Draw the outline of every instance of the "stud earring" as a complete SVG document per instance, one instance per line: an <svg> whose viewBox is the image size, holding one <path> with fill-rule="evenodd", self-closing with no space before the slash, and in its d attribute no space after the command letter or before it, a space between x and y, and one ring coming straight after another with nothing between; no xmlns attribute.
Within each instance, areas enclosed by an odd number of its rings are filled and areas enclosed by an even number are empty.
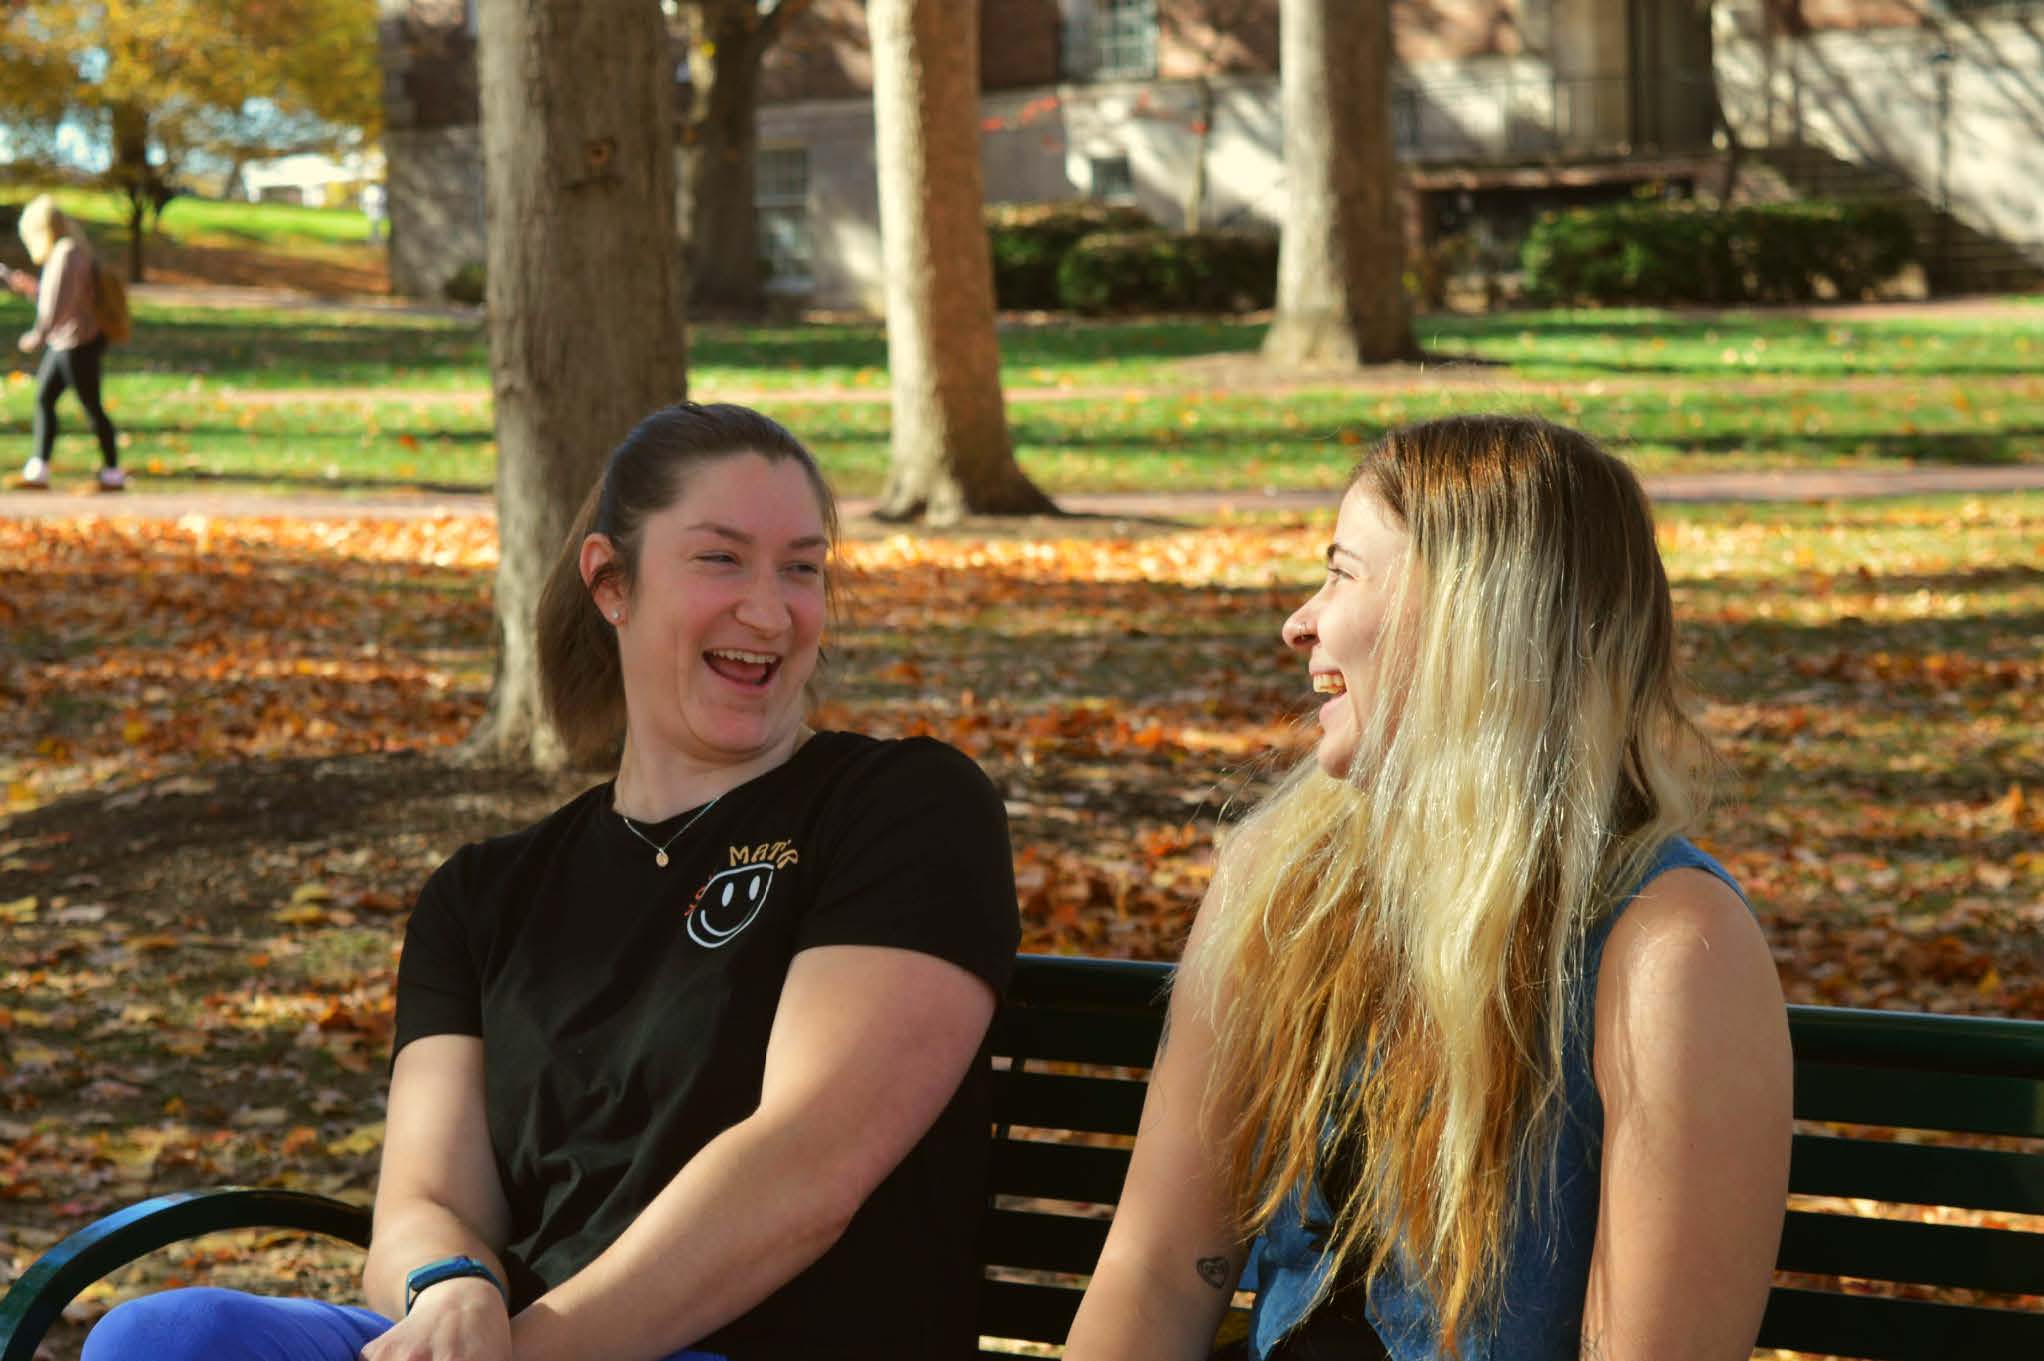
<svg viewBox="0 0 2044 1361"><path fill-rule="evenodd" d="M610 616L614 622L621 620L621 611L613 610Z"/></svg>

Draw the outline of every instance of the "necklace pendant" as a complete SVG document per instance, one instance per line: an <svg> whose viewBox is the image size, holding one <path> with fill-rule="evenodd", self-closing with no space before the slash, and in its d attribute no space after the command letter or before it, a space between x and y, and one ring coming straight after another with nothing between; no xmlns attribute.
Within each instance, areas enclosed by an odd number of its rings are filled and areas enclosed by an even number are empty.
<svg viewBox="0 0 2044 1361"><path fill-rule="evenodd" d="M657 867L664 868L669 864L669 858L665 850L658 850L656 853L655 862Z"/></svg>

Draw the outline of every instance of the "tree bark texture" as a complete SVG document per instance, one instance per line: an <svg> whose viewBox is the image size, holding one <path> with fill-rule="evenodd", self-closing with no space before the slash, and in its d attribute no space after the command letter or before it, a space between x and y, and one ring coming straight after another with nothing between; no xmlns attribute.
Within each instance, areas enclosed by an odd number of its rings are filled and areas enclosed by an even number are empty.
<svg viewBox="0 0 2044 1361"><path fill-rule="evenodd" d="M693 7L690 55L692 99L682 138L682 217L687 245L689 300L692 311L756 317L764 308L756 200L757 106L762 58L778 33L787 3L763 16L754 0L698 0Z"/></svg>
<svg viewBox="0 0 2044 1361"><path fill-rule="evenodd" d="M539 592L585 494L598 478L609 450L644 415L687 394L682 262L676 236L670 49L658 6L646 0L481 0L479 66L488 240L486 298L498 456L497 499L500 557L496 591L499 649L491 707L469 748L479 754L549 766L563 759L561 744L542 715L533 618Z"/></svg>
<svg viewBox="0 0 2044 1361"><path fill-rule="evenodd" d="M1414 349L1403 283L1403 237L1400 226L1390 107L1390 32L1388 0L1280 0L1281 97L1288 199L1281 236L1276 317L1263 349L1267 361L1290 366L1350 366L1406 358Z"/></svg>
<svg viewBox="0 0 2044 1361"><path fill-rule="evenodd" d="M1183 225L1186 232L1195 233L1203 230L1208 193L1208 164L1211 151L1213 121L1216 114L1216 98L1211 75L1203 71L1195 80L1196 106L1193 129L1194 143L1191 172L1184 200Z"/></svg>
<svg viewBox="0 0 2044 1361"><path fill-rule="evenodd" d="M978 6L954 0L871 0L866 9L874 62L874 96L893 423L890 469L876 514L885 519L954 522L966 514L1022 514L1054 511L1052 503L1027 478L1013 459L1000 381L989 245L983 221L978 92Z"/></svg>
<svg viewBox="0 0 2044 1361"><path fill-rule="evenodd" d="M148 161L149 113L136 103L124 102L113 106L110 115L113 151L111 172L126 198L128 232L128 279L135 283L146 282L145 232L145 211L154 172Z"/></svg>

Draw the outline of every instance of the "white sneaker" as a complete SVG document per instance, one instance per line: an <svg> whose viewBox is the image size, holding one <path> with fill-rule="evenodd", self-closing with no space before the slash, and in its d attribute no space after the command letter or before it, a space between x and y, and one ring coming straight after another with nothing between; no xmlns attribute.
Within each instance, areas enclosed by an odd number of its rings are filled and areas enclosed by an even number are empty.
<svg viewBox="0 0 2044 1361"><path fill-rule="evenodd" d="M49 484L47 461L40 457L31 457L24 465L18 479L18 485L25 488L47 489Z"/></svg>
<svg viewBox="0 0 2044 1361"><path fill-rule="evenodd" d="M98 476L98 489L103 492L117 492L123 490L128 482L124 470L118 467L101 467Z"/></svg>

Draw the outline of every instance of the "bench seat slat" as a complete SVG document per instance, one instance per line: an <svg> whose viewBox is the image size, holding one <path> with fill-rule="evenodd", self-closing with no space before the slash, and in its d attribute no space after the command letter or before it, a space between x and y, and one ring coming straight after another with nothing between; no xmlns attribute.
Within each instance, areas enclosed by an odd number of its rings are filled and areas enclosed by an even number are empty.
<svg viewBox="0 0 2044 1361"><path fill-rule="evenodd" d="M1117 1204L1131 1156L1128 1150L1016 1139L997 1140L992 1150L989 1185L992 1194L1059 1199L1106 1205Z"/></svg>
<svg viewBox="0 0 2044 1361"><path fill-rule="evenodd" d="M995 1074L993 1112L996 1124L1099 1133L1131 1134L1136 1130L1147 1085L1138 1080L1011 1072Z"/></svg>
<svg viewBox="0 0 2044 1361"><path fill-rule="evenodd" d="M1789 1188L1796 1194L1851 1197L1879 1201L2044 1215L2044 1158L2020 1152L1881 1141L1801 1132L1794 1137Z"/></svg>
<svg viewBox="0 0 2044 1361"><path fill-rule="evenodd" d="M1798 1062L1795 1073L1795 1114L1800 1119L1984 1134L2044 1137L2044 1080Z"/></svg>
<svg viewBox="0 0 2044 1361"><path fill-rule="evenodd" d="M981 1232L980 1258L983 1265L1091 1275L1107 1235L1108 1221L1068 1215L995 1209L986 1215Z"/></svg>
<svg viewBox="0 0 2044 1361"><path fill-rule="evenodd" d="M2044 1355L2044 1314L1778 1287L1770 1294L1757 1345L1876 1361L1999 1361Z"/></svg>
<svg viewBox="0 0 2044 1361"><path fill-rule="evenodd" d="M1776 1264L1779 1270L2026 1294L2044 1294L2044 1234L1799 1211L1788 1212Z"/></svg>

